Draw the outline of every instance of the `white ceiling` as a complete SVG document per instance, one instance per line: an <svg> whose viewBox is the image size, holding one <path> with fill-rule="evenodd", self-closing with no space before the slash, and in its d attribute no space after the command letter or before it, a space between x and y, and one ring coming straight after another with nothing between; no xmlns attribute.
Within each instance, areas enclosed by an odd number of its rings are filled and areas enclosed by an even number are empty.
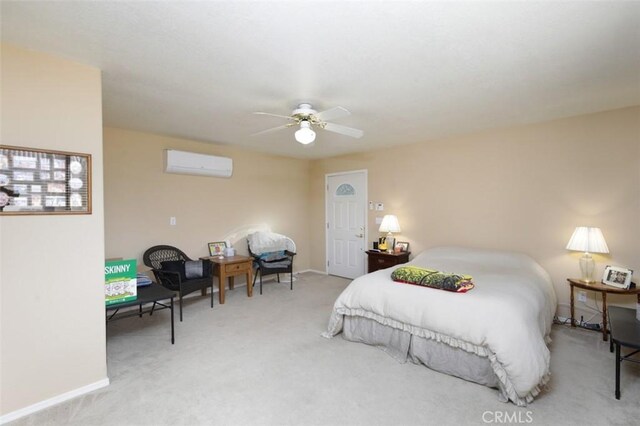
<svg viewBox="0 0 640 426"><path fill-rule="evenodd" d="M302 158L319 158L387 146L441 138L485 129L534 122L640 104L640 2L383 2L300 1L228 2L1 2L2 40L65 57L103 69L104 125L140 130L210 142L239 145L267 152ZM358 140L321 130L313 145L303 146L293 140L294 129L252 137L252 133L285 123L281 119L251 114L258 110L287 115L301 100L310 102L318 111L339 105L351 110L352 116L334 122L364 130L365 136Z"/></svg>

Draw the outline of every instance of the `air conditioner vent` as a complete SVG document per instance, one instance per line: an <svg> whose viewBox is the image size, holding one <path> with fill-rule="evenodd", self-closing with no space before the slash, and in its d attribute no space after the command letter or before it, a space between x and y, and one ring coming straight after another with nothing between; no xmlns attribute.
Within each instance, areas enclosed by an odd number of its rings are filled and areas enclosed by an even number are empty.
<svg viewBox="0 0 640 426"><path fill-rule="evenodd" d="M231 177L233 168L233 164L232 159L228 158L196 153L174 150L165 150L165 172L168 173L198 175L202 176L225 177Z"/></svg>

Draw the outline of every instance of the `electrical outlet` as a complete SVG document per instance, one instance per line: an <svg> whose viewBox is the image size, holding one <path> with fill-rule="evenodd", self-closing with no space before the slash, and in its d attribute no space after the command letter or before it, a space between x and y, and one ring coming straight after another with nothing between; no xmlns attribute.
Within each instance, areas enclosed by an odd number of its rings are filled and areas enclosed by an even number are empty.
<svg viewBox="0 0 640 426"><path fill-rule="evenodd" d="M577 300L580 302L586 302L587 300L586 292L584 291L578 291L577 296Z"/></svg>
<svg viewBox="0 0 640 426"><path fill-rule="evenodd" d="M169 223L171 226L175 226L176 224L176 217L170 217Z"/></svg>
<svg viewBox="0 0 640 426"><path fill-rule="evenodd" d="M384 211L384 204L379 202L377 204L376 202L375 210L378 211Z"/></svg>

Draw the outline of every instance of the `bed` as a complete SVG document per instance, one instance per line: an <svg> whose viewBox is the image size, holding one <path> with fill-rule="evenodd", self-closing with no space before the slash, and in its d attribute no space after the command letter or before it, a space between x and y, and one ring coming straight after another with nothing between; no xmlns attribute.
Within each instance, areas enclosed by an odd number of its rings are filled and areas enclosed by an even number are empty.
<svg viewBox="0 0 640 426"><path fill-rule="evenodd" d="M549 274L527 254L453 247L439 247L424 251L407 264L377 271L355 279L336 300L324 337L330 338L342 332L345 339L377 346L402 363L408 361L425 365L435 370L498 389L500 399L524 406L531 402L549 378L550 351L547 346L557 300ZM475 288L465 293L458 293L391 281L392 270L407 265L472 275Z"/></svg>

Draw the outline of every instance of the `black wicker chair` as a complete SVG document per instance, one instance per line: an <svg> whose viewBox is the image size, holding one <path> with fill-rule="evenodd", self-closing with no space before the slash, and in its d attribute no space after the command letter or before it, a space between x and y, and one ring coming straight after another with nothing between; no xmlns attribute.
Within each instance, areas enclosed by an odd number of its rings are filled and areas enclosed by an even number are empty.
<svg viewBox="0 0 640 426"><path fill-rule="evenodd" d="M180 321L182 321L182 297L197 290L202 290L206 295L206 288L211 286L211 307L213 308L214 299L213 290L213 267L212 263L206 260L202 260L202 277L187 279L185 275L185 262L192 261L187 255L176 247L165 245L157 245L146 250L143 256L143 261L145 265L151 267L157 282L166 288L170 290L178 292L179 296L180 316Z"/></svg>
<svg viewBox="0 0 640 426"><path fill-rule="evenodd" d="M257 267L252 286L255 286L256 279L259 277L260 281L260 294L262 294L263 275L264 276L276 274L278 284L280 281L280 273L290 273L290 290L293 290L293 259L296 253L290 250L285 250L283 255L269 256L265 257L260 253L257 254L252 252L251 245L248 240L248 249L250 256L254 258L254 263ZM295 251L295 245L291 239L287 238L294 249Z"/></svg>

